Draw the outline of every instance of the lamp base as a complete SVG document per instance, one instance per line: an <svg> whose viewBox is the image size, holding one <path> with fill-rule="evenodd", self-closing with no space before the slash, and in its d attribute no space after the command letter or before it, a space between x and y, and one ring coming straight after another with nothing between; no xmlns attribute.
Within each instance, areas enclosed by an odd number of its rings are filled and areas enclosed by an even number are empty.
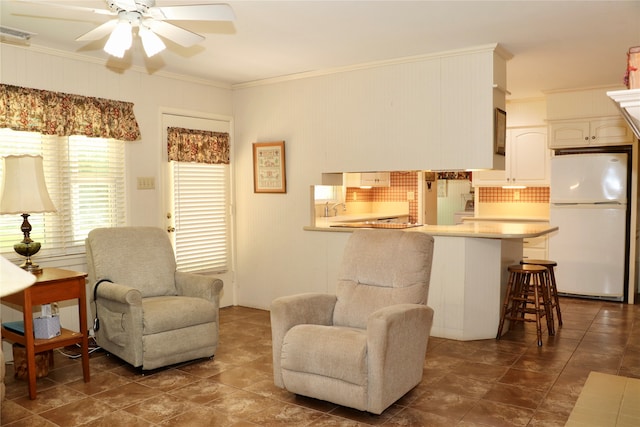
<svg viewBox="0 0 640 427"><path fill-rule="evenodd" d="M25 261L20 267L21 268L32 274L37 275L42 273L43 271L41 267L37 264L34 264L30 262Z"/></svg>
<svg viewBox="0 0 640 427"><path fill-rule="evenodd" d="M19 254L26 257L25 262L19 267L33 274L38 274L42 273L42 268L38 264L34 264L31 260L31 256L39 252L41 245L39 242L30 242L28 243L22 242L14 244L14 251Z"/></svg>

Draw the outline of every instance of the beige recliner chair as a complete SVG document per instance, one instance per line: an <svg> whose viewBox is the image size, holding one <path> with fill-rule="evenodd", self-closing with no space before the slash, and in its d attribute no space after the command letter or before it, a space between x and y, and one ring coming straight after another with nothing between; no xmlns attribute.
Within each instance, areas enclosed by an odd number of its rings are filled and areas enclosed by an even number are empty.
<svg viewBox="0 0 640 427"><path fill-rule="evenodd" d="M219 297L223 284L219 278L177 271L174 252L166 231L159 228L149 227L117 227L91 230L86 240L88 279L91 286L90 305L100 324L94 335L99 346L134 366L147 370L194 359L214 356L217 347L219 326Z"/></svg>
<svg viewBox="0 0 640 427"><path fill-rule="evenodd" d="M339 274L336 295L320 294L303 294L278 298L272 302L271 313L274 381L276 385L294 393L332 402L344 406L379 414L418 384L422 378L426 350L432 324L433 311L427 304L434 241L432 237L424 233L393 230L357 230L347 241Z"/></svg>

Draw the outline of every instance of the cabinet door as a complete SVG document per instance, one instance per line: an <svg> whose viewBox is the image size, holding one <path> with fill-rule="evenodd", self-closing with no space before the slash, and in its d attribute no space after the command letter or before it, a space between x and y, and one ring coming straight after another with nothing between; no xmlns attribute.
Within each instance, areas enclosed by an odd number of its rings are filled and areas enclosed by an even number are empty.
<svg viewBox="0 0 640 427"><path fill-rule="evenodd" d="M588 121L576 121L574 122L563 122L551 123L549 126L549 138L550 136L549 148L555 148L582 147L589 145L590 135L590 126Z"/></svg>
<svg viewBox="0 0 640 427"><path fill-rule="evenodd" d="M548 253L547 249L548 243L548 236L543 236L528 238L523 239L523 258L528 259L548 259Z"/></svg>
<svg viewBox="0 0 640 427"><path fill-rule="evenodd" d="M381 172L379 173L360 173L360 186L386 187L390 187L390 174Z"/></svg>
<svg viewBox="0 0 640 427"><path fill-rule="evenodd" d="M514 128L507 131L506 157L505 170L487 170L475 172L473 176L474 186L496 186L515 185L544 186L549 184L550 178L550 168L549 163L550 151L547 147L547 130L543 126L533 128Z"/></svg>
<svg viewBox="0 0 640 427"><path fill-rule="evenodd" d="M390 173L386 172L379 172L377 173L345 173L346 177L345 181L347 187L390 187Z"/></svg>
<svg viewBox="0 0 640 427"><path fill-rule="evenodd" d="M529 128L525 129L513 129L511 135L511 155L510 159L511 181L512 184L533 185L548 185L550 181L550 169L549 165L550 153L547 147L547 133L545 128Z"/></svg>
<svg viewBox="0 0 640 427"><path fill-rule="evenodd" d="M591 120L590 124L591 140L591 145L629 144L633 142L633 135L630 129L624 121L624 120L617 118L610 118L606 119Z"/></svg>

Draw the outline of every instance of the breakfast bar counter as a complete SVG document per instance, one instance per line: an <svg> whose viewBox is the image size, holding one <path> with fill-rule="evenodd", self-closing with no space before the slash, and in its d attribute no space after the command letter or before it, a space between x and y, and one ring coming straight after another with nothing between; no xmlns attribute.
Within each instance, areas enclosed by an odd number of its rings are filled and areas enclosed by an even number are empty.
<svg viewBox="0 0 640 427"><path fill-rule="evenodd" d="M409 224L411 225L399 224L379 224L384 228L389 225L389 228L400 228L406 231L427 233L436 236L465 237L503 239L517 238L518 239L536 237L555 231L558 227L550 227L547 223L523 222L491 221L465 221L464 223L455 225L425 225ZM335 221L331 222L327 221L318 221L316 226L310 226L304 227L305 230L312 231L337 232L352 232L357 228L367 228L366 225L350 228L351 223ZM372 229L378 224L371 224Z"/></svg>
<svg viewBox="0 0 640 427"><path fill-rule="evenodd" d="M506 288L508 266L519 263L523 256L523 239L540 236L554 232L558 229L545 223L527 223L482 221L480 222L467 222L457 225L432 225L412 226L403 230L407 232L424 232L434 236L435 246L429 292L428 305L434 309L434 318L431 336L460 340L470 340L495 338L498 328L501 306ZM358 228L331 227L326 223L321 226L304 227L305 230L324 232L352 232Z"/></svg>

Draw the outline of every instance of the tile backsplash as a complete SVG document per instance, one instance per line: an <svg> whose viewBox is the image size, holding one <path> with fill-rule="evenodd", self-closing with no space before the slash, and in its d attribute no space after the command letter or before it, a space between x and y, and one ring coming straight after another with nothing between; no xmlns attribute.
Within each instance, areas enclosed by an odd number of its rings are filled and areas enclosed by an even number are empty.
<svg viewBox="0 0 640 427"><path fill-rule="evenodd" d="M522 189L504 189L500 187L478 187L474 190L478 192L478 203L485 203L548 203L550 194L549 187L529 187Z"/></svg>
<svg viewBox="0 0 640 427"><path fill-rule="evenodd" d="M369 189L364 189L357 187L347 187L346 194L346 202L390 202L409 201L409 222L417 222L418 214L418 172L390 172L390 178L391 183L390 187L376 187ZM408 200L407 194L413 192L413 200Z"/></svg>

